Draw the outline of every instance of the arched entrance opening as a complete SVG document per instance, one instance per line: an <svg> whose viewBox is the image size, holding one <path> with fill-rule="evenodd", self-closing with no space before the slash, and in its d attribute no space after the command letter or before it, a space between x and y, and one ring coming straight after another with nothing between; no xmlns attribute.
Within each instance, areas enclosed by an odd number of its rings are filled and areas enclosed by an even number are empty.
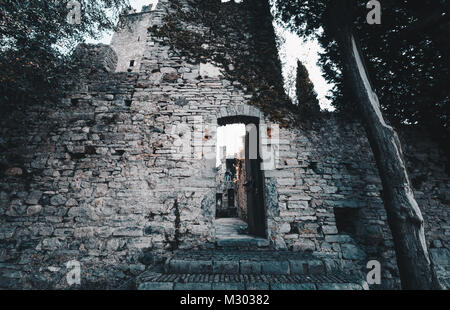
<svg viewBox="0 0 450 310"><path fill-rule="evenodd" d="M217 145L216 182L216 218L215 223L216 239L225 238L241 238L252 237L267 238L266 210L264 202L264 178L261 169L261 160L259 146L259 118L248 116L231 116L218 119Z"/></svg>

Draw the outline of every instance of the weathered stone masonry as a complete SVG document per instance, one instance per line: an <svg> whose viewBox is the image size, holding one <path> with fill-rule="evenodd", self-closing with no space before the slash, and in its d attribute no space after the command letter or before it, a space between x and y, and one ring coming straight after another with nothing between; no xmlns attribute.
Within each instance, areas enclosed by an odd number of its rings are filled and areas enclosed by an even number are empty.
<svg viewBox="0 0 450 310"><path fill-rule="evenodd" d="M234 115L258 117L264 123L271 124L270 115L254 105L247 86L224 77L222 65L216 62L195 63L184 56L166 39L141 30L153 25L161 26L171 10L167 1L160 0L156 11L132 14L130 28L122 28L113 40L112 47L83 45L78 48L81 69L73 87L57 106L29 105L22 111L18 109L1 117L0 242L0 288L67 288L65 264L71 260L81 261L83 287L125 287L152 262L176 249L214 248L215 190L215 157L207 159L207 152L215 152L215 126L220 118ZM368 259L381 261L384 287L398 287L398 273L390 234L380 194L381 184L365 134L358 124L345 122L336 117L326 117L313 129L301 129L297 126L281 127L280 132L280 163L276 170L265 172L265 200L267 212L267 231L271 249L309 252L326 259L330 267L362 272ZM449 199L449 179L443 166L442 154L427 136L405 131L401 136L416 197L425 216L427 241L441 277L446 278L448 273ZM201 158L184 157L179 154L180 146L177 141L189 132L201 136L208 148L192 145L194 154L204 152ZM243 6L240 15L232 17L244 26L253 12ZM254 46L255 36L250 32L244 45ZM187 25L192 30L207 31L200 25ZM198 119L209 125L208 132L200 127ZM190 8L187 2L182 1L185 11ZM252 50L253 57L258 57L258 50ZM131 59L136 62L128 71ZM131 39L133 48L126 48Z"/></svg>

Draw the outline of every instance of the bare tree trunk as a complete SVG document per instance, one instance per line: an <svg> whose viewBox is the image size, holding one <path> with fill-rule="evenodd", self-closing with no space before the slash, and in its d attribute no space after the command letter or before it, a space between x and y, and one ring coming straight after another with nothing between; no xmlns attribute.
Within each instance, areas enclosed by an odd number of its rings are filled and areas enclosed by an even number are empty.
<svg viewBox="0 0 450 310"><path fill-rule="evenodd" d="M400 276L403 289L414 289L418 290L443 288L439 282L426 246L423 218L413 193L408 176L400 142L394 129L385 123L380 108L378 98L372 88L359 47L350 28L346 23L345 12L345 5L339 1L333 1L341 3L330 12L328 25L335 35L344 64L344 73L355 98L355 104L359 105L359 109L377 164L383 187L383 200L387 215L387 219L392 233Z"/></svg>

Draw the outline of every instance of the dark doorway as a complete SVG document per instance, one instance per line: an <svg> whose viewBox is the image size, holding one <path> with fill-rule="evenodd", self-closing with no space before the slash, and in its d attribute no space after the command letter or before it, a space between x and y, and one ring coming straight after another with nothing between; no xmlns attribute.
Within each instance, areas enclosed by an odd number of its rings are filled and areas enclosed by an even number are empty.
<svg viewBox="0 0 450 310"><path fill-rule="evenodd" d="M360 214L360 210L356 208L334 208L334 211L338 233L345 233L353 235L357 234L357 226L359 222Z"/></svg>
<svg viewBox="0 0 450 310"><path fill-rule="evenodd" d="M234 208L235 206L235 200L234 202L235 198L234 191L233 189L229 189L228 192L228 205L230 208Z"/></svg>

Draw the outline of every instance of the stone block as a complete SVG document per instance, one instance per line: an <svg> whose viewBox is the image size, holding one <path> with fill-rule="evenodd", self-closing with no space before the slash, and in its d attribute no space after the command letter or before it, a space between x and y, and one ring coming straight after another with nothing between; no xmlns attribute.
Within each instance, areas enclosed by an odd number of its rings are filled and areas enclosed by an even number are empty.
<svg viewBox="0 0 450 310"><path fill-rule="evenodd" d="M139 237L143 236L143 230L139 228L135 227L127 227L123 228L119 228L113 232L113 236L120 237Z"/></svg>
<svg viewBox="0 0 450 310"><path fill-rule="evenodd" d="M351 244L342 244L341 247L342 254L344 259L360 260L365 259L366 255L360 248L355 245Z"/></svg>
<svg viewBox="0 0 450 310"><path fill-rule="evenodd" d="M212 283L212 290L245 290L245 286L244 283Z"/></svg>
<svg viewBox="0 0 450 310"><path fill-rule="evenodd" d="M239 272L239 262L237 261L214 261L213 264L213 273L226 274L238 274Z"/></svg>
<svg viewBox="0 0 450 310"><path fill-rule="evenodd" d="M279 236L275 238L274 245L275 249L280 250L286 250L287 248L287 246L285 240Z"/></svg>
<svg viewBox="0 0 450 310"><path fill-rule="evenodd" d="M309 204L308 201L289 201L288 204L288 209L307 209L309 208ZM303 215L311 215L315 214L315 210L311 209L309 210L307 210L303 211ZM310 212L307 212L308 211Z"/></svg>
<svg viewBox="0 0 450 310"><path fill-rule="evenodd" d="M294 260L289 260L290 269L290 273L293 274L308 274L308 261L306 260L298 260L292 259Z"/></svg>
<svg viewBox="0 0 450 310"><path fill-rule="evenodd" d="M327 235L336 234L338 233L337 227L336 226L326 225L321 227L323 228L322 229L323 233Z"/></svg>
<svg viewBox="0 0 450 310"><path fill-rule="evenodd" d="M294 186L296 182L295 179L291 178L281 178L277 179L277 184L281 186Z"/></svg>
<svg viewBox="0 0 450 310"><path fill-rule="evenodd" d="M325 241L331 243L346 243L351 242L354 240L348 235L327 235L329 236L325 236Z"/></svg>
<svg viewBox="0 0 450 310"><path fill-rule="evenodd" d="M66 200L63 196L58 194L58 195L53 196L50 200L50 203L54 206L62 205L65 204Z"/></svg>
<svg viewBox="0 0 450 310"><path fill-rule="evenodd" d="M261 263L262 273L265 274L289 274L289 262L287 261L264 261L262 262Z"/></svg>
<svg viewBox="0 0 450 310"><path fill-rule="evenodd" d="M323 188L325 193L330 194L336 193L338 190L338 188L334 186L326 186Z"/></svg>
<svg viewBox="0 0 450 310"><path fill-rule="evenodd" d="M325 267L322 261L318 260L310 260L308 263L308 267L310 275L311 274L321 274L325 273Z"/></svg>
<svg viewBox="0 0 450 310"><path fill-rule="evenodd" d="M269 290L269 283L261 282L249 282L245 283L246 290Z"/></svg>
<svg viewBox="0 0 450 310"><path fill-rule="evenodd" d="M35 206L31 206L27 208L27 215L30 216L36 215L40 213L42 209L42 206L40 205L33 205Z"/></svg>
<svg viewBox="0 0 450 310"><path fill-rule="evenodd" d="M168 262L168 271L172 273L188 273L189 271L189 265L186 261L182 260L172 259Z"/></svg>
<svg viewBox="0 0 450 310"><path fill-rule="evenodd" d="M291 231L291 227L290 223L283 223L280 227L280 233L289 233Z"/></svg>
<svg viewBox="0 0 450 310"><path fill-rule="evenodd" d="M313 251L316 249L315 244L312 240L306 239L302 239L297 241L296 241L293 246L294 251Z"/></svg>
<svg viewBox="0 0 450 310"><path fill-rule="evenodd" d="M311 283L271 283L270 288L271 286L271 290L316 290L316 288L315 284Z"/></svg>
<svg viewBox="0 0 450 310"><path fill-rule="evenodd" d="M311 196L309 196L301 194L294 194L289 197L289 201L296 201L298 200L303 201L310 201L312 199Z"/></svg>
<svg viewBox="0 0 450 310"><path fill-rule="evenodd" d="M62 245L58 238L47 238L42 241L42 249L49 250L55 250L61 247Z"/></svg>
<svg viewBox="0 0 450 310"><path fill-rule="evenodd" d="M320 290L363 290L363 288L361 285L353 283L318 283L317 285L317 289Z"/></svg>
<svg viewBox="0 0 450 310"><path fill-rule="evenodd" d="M269 171L265 171L265 177L278 178L290 178L294 177L294 173L288 170L267 170Z"/></svg>
<svg viewBox="0 0 450 310"><path fill-rule="evenodd" d="M259 262L242 260L240 262L240 273L243 274L260 274L261 272L261 263Z"/></svg>
<svg viewBox="0 0 450 310"><path fill-rule="evenodd" d="M14 226L10 224L5 224L7 225L1 225L0 228L0 239L8 239L12 237L13 236L16 229L16 226Z"/></svg>
<svg viewBox="0 0 450 310"><path fill-rule="evenodd" d="M323 189L319 186L311 186L309 189L312 193L316 193L321 191Z"/></svg>
<svg viewBox="0 0 450 310"><path fill-rule="evenodd" d="M174 288L174 283L168 282L144 282L146 283L142 283L138 286L138 290L173 290Z"/></svg>
<svg viewBox="0 0 450 310"><path fill-rule="evenodd" d="M42 196L42 192L40 191L34 191L30 193L26 201L25 202L30 205L37 205Z"/></svg>
<svg viewBox="0 0 450 310"><path fill-rule="evenodd" d="M174 288L174 290L212 290L212 283L175 283Z"/></svg>
<svg viewBox="0 0 450 310"><path fill-rule="evenodd" d="M189 273L196 273L194 274L201 273L212 273L213 268L212 267L212 261L206 260L198 260L196 261L189 261Z"/></svg>

